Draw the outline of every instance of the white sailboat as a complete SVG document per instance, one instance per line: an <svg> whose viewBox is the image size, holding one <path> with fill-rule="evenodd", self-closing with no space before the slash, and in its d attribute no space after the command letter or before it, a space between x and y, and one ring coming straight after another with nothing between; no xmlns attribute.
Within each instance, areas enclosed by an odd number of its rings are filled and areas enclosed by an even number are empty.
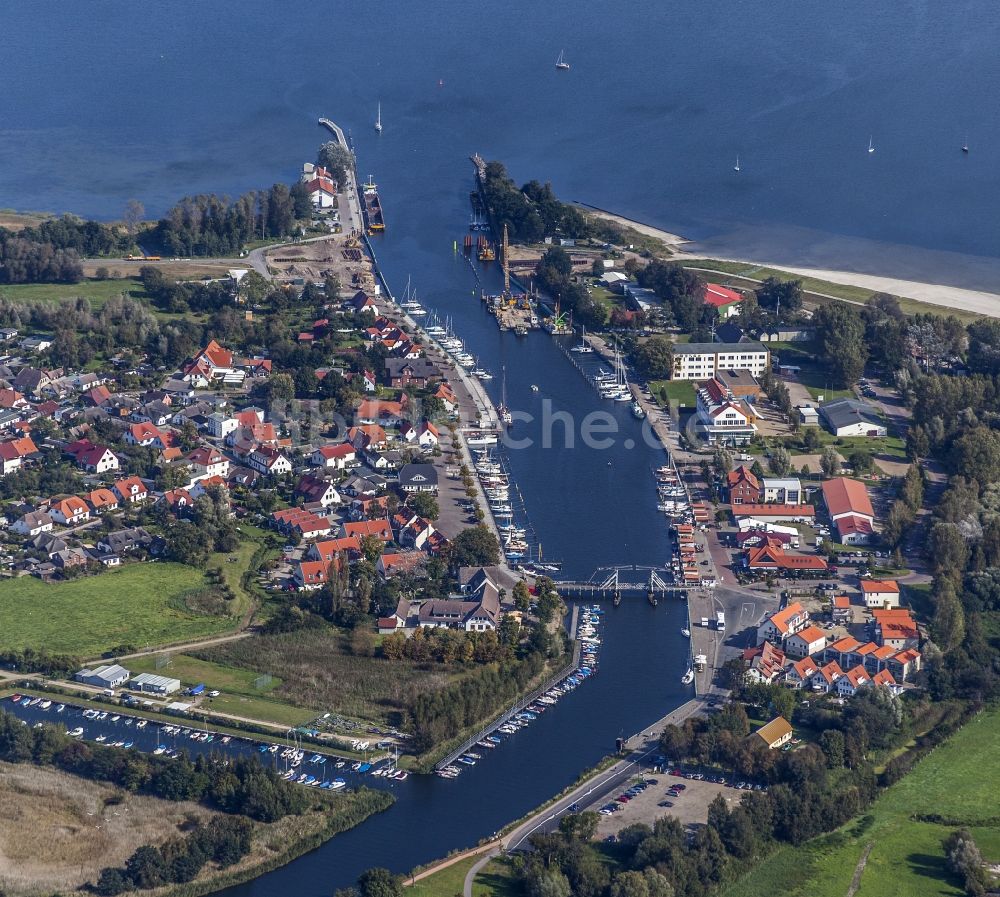
<svg viewBox="0 0 1000 897"><path fill-rule="evenodd" d="M381 120L381 111L380 102L379 100L377 111L377 118L374 126L376 131L380 133L382 132L383 128Z"/></svg>
<svg viewBox="0 0 1000 897"><path fill-rule="evenodd" d="M507 404L506 387L506 382L505 365L502 368L502 393L501 402L497 409L501 422L506 426L513 424L513 416Z"/></svg>
<svg viewBox="0 0 1000 897"><path fill-rule="evenodd" d="M741 169L740 164L739 156L737 155L734 167L734 169L732 169L736 172L740 172Z"/></svg>
<svg viewBox="0 0 1000 897"><path fill-rule="evenodd" d="M873 139L874 138L870 137L868 152L870 154L875 152L875 149L873 143Z"/></svg>
<svg viewBox="0 0 1000 897"><path fill-rule="evenodd" d="M581 341L579 345L573 347L570 351L575 353L584 354L593 354L593 349L586 341L585 337L586 333L585 326L582 329Z"/></svg>
<svg viewBox="0 0 1000 897"><path fill-rule="evenodd" d="M564 56L564 52L565 51L561 50L556 62L555 66L557 70L570 70L570 65L565 60Z"/></svg>
<svg viewBox="0 0 1000 897"><path fill-rule="evenodd" d="M962 152L968 155L969 151L969 146L968 137L966 137L965 141L962 146Z"/></svg>

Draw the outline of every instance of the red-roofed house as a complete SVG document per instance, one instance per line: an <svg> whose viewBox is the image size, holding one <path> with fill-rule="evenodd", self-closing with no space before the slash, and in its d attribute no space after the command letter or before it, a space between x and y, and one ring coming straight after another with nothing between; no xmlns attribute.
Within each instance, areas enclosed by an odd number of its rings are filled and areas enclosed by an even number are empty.
<svg viewBox="0 0 1000 897"><path fill-rule="evenodd" d="M166 447L161 430L149 421L145 422L132 424L124 435L124 440L131 445L137 445L147 447L154 446L160 448Z"/></svg>
<svg viewBox="0 0 1000 897"><path fill-rule="evenodd" d="M907 609L873 609L873 615L875 623L876 641L879 645L887 645L898 650L902 650L919 647L919 630Z"/></svg>
<svg viewBox="0 0 1000 897"><path fill-rule="evenodd" d="M333 483L327 480L306 473L299 480L295 488L296 493L303 496L306 503L316 503L325 508L340 503L341 498Z"/></svg>
<svg viewBox="0 0 1000 897"><path fill-rule="evenodd" d="M809 615L800 602L792 602L784 608L769 615L757 628L757 643L759 644L765 641L780 643L789 636L806 627L809 621Z"/></svg>
<svg viewBox="0 0 1000 897"><path fill-rule="evenodd" d="M290 508L272 513L272 518L281 531L298 533L303 540L312 540L328 534L332 528L329 519L315 514L302 508Z"/></svg>
<svg viewBox="0 0 1000 897"><path fill-rule="evenodd" d="M714 283L709 283L705 285L704 303L716 309L720 318L729 318L739 313L739 304L745 299L741 293Z"/></svg>
<svg viewBox="0 0 1000 897"><path fill-rule="evenodd" d="M305 560L322 561L329 564L337 554L345 553L350 557L357 557L360 553L360 539L353 537L320 540L311 544L305 554Z"/></svg>
<svg viewBox="0 0 1000 897"><path fill-rule="evenodd" d="M779 571L782 575L795 574L810 576L823 575L829 568L826 560L814 555L802 555L786 552L782 547L768 543L748 549L745 555L745 566L752 571Z"/></svg>
<svg viewBox="0 0 1000 897"><path fill-rule="evenodd" d="M130 476L114 483L114 489L121 501L131 503L136 503L144 501L148 498L148 490L144 483L136 476Z"/></svg>
<svg viewBox="0 0 1000 897"><path fill-rule="evenodd" d="M23 409L29 405L22 394L13 389L3 387L0 391L0 408L5 409Z"/></svg>
<svg viewBox="0 0 1000 897"><path fill-rule="evenodd" d="M31 438L26 436L0 442L0 473L6 475L21 468L24 461L30 457L37 454L38 450Z"/></svg>
<svg viewBox="0 0 1000 897"><path fill-rule="evenodd" d="M866 669L862 666L858 665L840 675L835 681L835 687L837 692L840 697L850 697L857 693L859 689L871 683L871 678Z"/></svg>
<svg viewBox="0 0 1000 897"><path fill-rule="evenodd" d="M225 478L228 474L230 464L229 459L216 449L209 446L200 446L187 455L187 460L191 465L195 480L219 476Z"/></svg>
<svg viewBox="0 0 1000 897"><path fill-rule="evenodd" d="M843 675L843 671L837 662L831 661L815 671L810 677L809 682L810 688L818 692L828 693L834 690L838 678Z"/></svg>
<svg viewBox="0 0 1000 897"><path fill-rule="evenodd" d="M334 184L330 179L323 177L317 177L307 182L306 187L309 192L310 200L314 206L321 209L333 207L336 203L336 192Z"/></svg>
<svg viewBox="0 0 1000 897"><path fill-rule="evenodd" d="M826 645L826 636L823 630L814 625L809 625L785 639L784 648L789 657L801 658L814 655L823 650Z"/></svg>
<svg viewBox="0 0 1000 897"><path fill-rule="evenodd" d="M90 472L102 473L120 468L119 459L108 447L91 443L89 439L81 439L66 446L64 452L71 457L77 465Z"/></svg>
<svg viewBox="0 0 1000 897"><path fill-rule="evenodd" d="M290 472L292 468L292 464L285 455L270 445L261 445L249 453L246 457L246 462L249 467L261 474L277 476Z"/></svg>
<svg viewBox="0 0 1000 897"><path fill-rule="evenodd" d="M741 465L728 473L726 479L730 503L734 505L743 504L756 504L760 502L762 491L760 481L750 468L745 465Z"/></svg>
<svg viewBox="0 0 1000 897"><path fill-rule="evenodd" d="M761 683L771 683L779 676L783 669L785 662L785 654L781 649L769 642L765 642L754 648L748 648L743 653L744 660L749 662L750 666L746 673L746 678L750 681Z"/></svg>
<svg viewBox="0 0 1000 897"><path fill-rule="evenodd" d="M357 450L349 443L321 446L315 450L311 458L311 463L316 466L341 470L356 462Z"/></svg>
<svg viewBox="0 0 1000 897"><path fill-rule="evenodd" d="M859 584L867 608L898 608L900 601L900 590L897 582L890 580L872 580L862 579Z"/></svg>
<svg viewBox="0 0 1000 897"><path fill-rule="evenodd" d="M799 689L807 685L812 676L817 672L819 668L813 658L807 656L792 664L785 673L784 684L789 687Z"/></svg>
<svg viewBox="0 0 1000 897"><path fill-rule="evenodd" d="M838 533L838 540L843 544L866 544L871 541L874 534L874 522L875 514L864 483L844 477L824 481L822 488L825 503L831 520Z"/></svg>
<svg viewBox="0 0 1000 897"><path fill-rule="evenodd" d="M199 352L183 370L183 379L196 385L206 385L214 380L227 378L234 374L233 359L232 352L223 348L216 340L211 340L207 346Z"/></svg>
<svg viewBox="0 0 1000 897"><path fill-rule="evenodd" d="M353 537L359 540L368 535L376 536L385 543L392 541L393 535L389 519L378 519L343 523L341 529L341 537Z"/></svg>
<svg viewBox="0 0 1000 897"><path fill-rule="evenodd" d="M293 566L293 579L298 589L307 591L322 588L328 580L329 564L322 561L300 561Z"/></svg>
<svg viewBox="0 0 1000 897"><path fill-rule="evenodd" d="M119 503L118 497L112 490L102 487L94 490L85 497L91 508L94 513L101 513L117 510Z"/></svg>
<svg viewBox="0 0 1000 897"><path fill-rule="evenodd" d="M426 555L418 551L382 554L377 561L377 571L384 580L401 573L412 572L420 568L426 560Z"/></svg>
<svg viewBox="0 0 1000 897"><path fill-rule="evenodd" d="M746 445L758 431L755 422L758 416L756 411L748 401L737 397L716 376L700 384L697 392L696 403L697 418L696 429L710 445Z"/></svg>
<svg viewBox="0 0 1000 897"><path fill-rule="evenodd" d="M55 522L65 526L72 526L90 519L90 508L84 500L77 496L69 496L51 504L49 512Z"/></svg>

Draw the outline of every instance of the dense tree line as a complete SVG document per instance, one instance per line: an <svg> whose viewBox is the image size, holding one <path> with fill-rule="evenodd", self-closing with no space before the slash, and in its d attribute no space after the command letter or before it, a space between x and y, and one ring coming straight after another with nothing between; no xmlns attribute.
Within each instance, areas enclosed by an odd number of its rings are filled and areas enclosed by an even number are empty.
<svg viewBox="0 0 1000 897"><path fill-rule="evenodd" d="M305 793L260 764L256 758L236 758L225 764L200 755L193 763L185 757L172 759L78 741L51 725L35 729L23 726L17 717L4 711L0 715L0 759L14 763L30 761L42 765L50 765L76 775L113 784L127 791L146 794L172 801L192 800L226 813L241 814L262 822L272 822L289 815L302 813L307 805Z"/></svg>
<svg viewBox="0 0 1000 897"><path fill-rule="evenodd" d="M449 687L419 695L412 705L413 739L414 750L419 754L453 738L465 729L489 717L514 701L544 668L546 657L541 651L531 650L524 659L481 668Z"/></svg>
<svg viewBox="0 0 1000 897"><path fill-rule="evenodd" d="M501 622L499 631L467 632L442 628L428 629L418 628L409 639L400 631L383 638L380 648L382 655L390 660L405 659L414 662L434 662L452 665L477 663L481 664L508 661L514 656L520 634L520 626L513 617L507 617Z"/></svg>
<svg viewBox="0 0 1000 897"><path fill-rule="evenodd" d="M183 199L171 208L158 223L154 235L167 254L178 256L202 256L238 254L248 242L255 239L282 238L293 234L296 226L296 215L304 212L309 201L305 184L297 183L290 188L284 184L275 184L268 191L249 192L233 202L213 194L201 194Z"/></svg>
<svg viewBox="0 0 1000 897"><path fill-rule="evenodd" d="M102 897L113 897L126 891L143 890L192 881L209 861L221 868L226 868L235 864L250 852L253 833L253 823L244 816L216 816L204 824L199 822L185 835L172 838L159 847L148 845L138 848L122 867L107 867L102 870L93 890Z"/></svg>
<svg viewBox="0 0 1000 897"><path fill-rule="evenodd" d="M132 240L127 231L117 225L82 219L71 215L65 215L58 218L47 219L36 226L24 228L17 232L18 236L31 242L48 245L55 249L72 250L84 257L95 257L117 255L129 252L132 247ZM4 232L0 227L0 243Z"/></svg>
<svg viewBox="0 0 1000 897"><path fill-rule="evenodd" d="M31 241L20 236L13 236L0 228L0 283L16 284L29 283L77 283L84 277L79 255L74 249L55 248L50 244Z"/></svg>
<svg viewBox="0 0 1000 897"><path fill-rule="evenodd" d="M506 225L510 240L525 243L539 243L546 236L559 235L568 238L578 239L591 236L592 230L587 218L577 209L558 201L552 191L551 185L531 181L519 190L501 162L487 162L483 184L484 198L498 233Z"/></svg>
<svg viewBox="0 0 1000 897"><path fill-rule="evenodd" d="M675 324L682 330L694 332L711 325L716 315L714 308L704 305L705 284L696 273L687 270L677 263L655 259L635 274L640 285L654 290L663 304L662 312L667 324Z"/></svg>
<svg viewBox="0 0 1000 897"><path fill-rule="evenodd" d="M81 662L79 658L71 655L52 654L42 649L27 647L22 650L6 650L0 653L0 667L21 673L40 673L48 676L66 678L76 673L81 667Z"/></svg>

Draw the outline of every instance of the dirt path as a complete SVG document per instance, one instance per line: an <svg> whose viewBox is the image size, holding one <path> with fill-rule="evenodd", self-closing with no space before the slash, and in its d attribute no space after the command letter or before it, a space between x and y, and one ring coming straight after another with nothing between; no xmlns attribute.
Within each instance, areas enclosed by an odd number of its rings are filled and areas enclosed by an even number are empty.
<svg viewBox="0 0 1000 897"><path fill-rule="evenodd" d="M863 852L855 869L850 886L848 889L846 897L854 897L860 886L861 879L868 859L873 847L873 843L869 843Z"/></svg>
<svg viewBox="0 0 1000 897"><path fill-rule="evenodd" d="M128 659L163 653L182 653L193 650L225 643L249 637L254 634L254 630L245 630L233 634L208 638L179 644L167 645L145 649L116 657L116 663ZM104 658L92 658L93 662L102 661Z"/></svg>

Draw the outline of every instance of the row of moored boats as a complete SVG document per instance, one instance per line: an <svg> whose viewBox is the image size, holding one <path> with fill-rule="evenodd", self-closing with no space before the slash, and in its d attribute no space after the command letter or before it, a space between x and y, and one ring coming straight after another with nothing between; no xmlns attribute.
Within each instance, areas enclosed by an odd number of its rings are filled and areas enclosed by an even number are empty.
<svg viewBox="0 0 1000 897"><path fill-rule="evenodd" d="M491 732L477 742L475 747L489 752L501 745L504 736L511 736L526 727L597 671L598 658L601 642L599 627L603 611L596 606L581 606L576 635L581 644L581 661L577 669L542 694L521 710L512 714ZM436 771L441 778L456 778L464 768L476 765L484 756L480 751L471 750L459 756L452 764Z"/></svg>

